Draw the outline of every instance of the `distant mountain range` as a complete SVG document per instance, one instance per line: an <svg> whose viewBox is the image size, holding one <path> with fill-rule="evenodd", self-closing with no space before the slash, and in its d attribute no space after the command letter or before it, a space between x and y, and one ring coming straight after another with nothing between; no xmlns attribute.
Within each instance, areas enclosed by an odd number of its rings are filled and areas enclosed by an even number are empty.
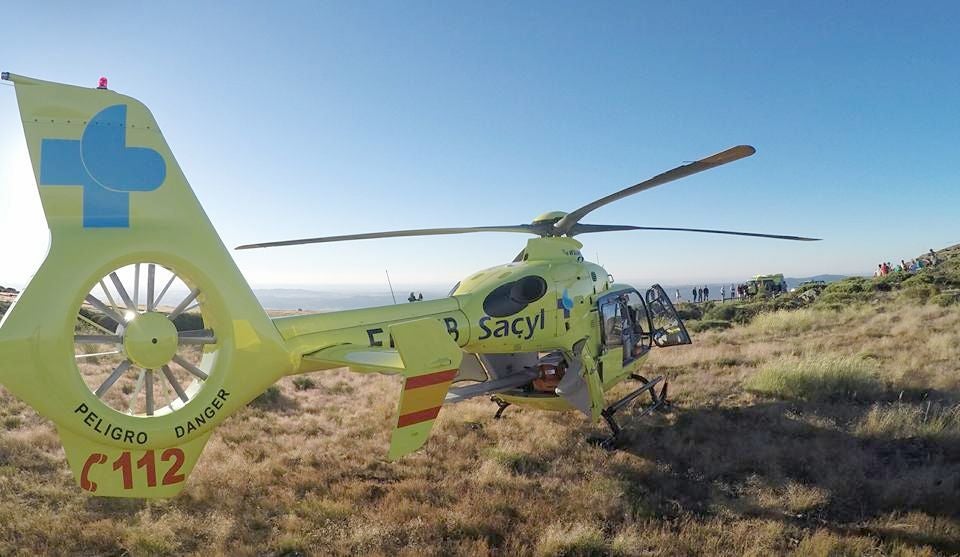
<svg viewBox="0 0 960 557"><path fill-rule="evenodd" d="M394 300L389 292L365 292L331 291L303 289L254 289L255 294L264 308L272 310L298 310L326 312L360 308L390 305L394 304ZM434 299L446 296L447 292L433 291L422 291L424 299ZM410 292L396 292L396 303L407 303Z"/></svg>
<svg viewBox="0 0 960 557"><path fill-rule="evenodd" d="M809 281L822 281L828 283L833 282L847 278L852 275L823 274L810 277L798 278L787 277L785 279L790 287L793 288L801 283Z"/></svg>
<svg viewBox="0 0 960 557"><path fill-rule="evenodd" d="M321 312L328 312L395 304L390 292L333 290L318 290L294 288L270 288L268 289L254 289L255 294L263 307L270 310L299 310ZM831 282L844 278L848 275L835 275L826 274L809 277L786 278L788 285L792 288L805 281L816 280ZM683 299L689 299L691 289L705 285L701 283L696 285L662 285L671 297L679 287ZM719 298L720 287L724 286L729 289L730 283L709 282L705 284L710 288L712 299ZM424 299L438 299L446 296L447 292L434 289L422 291ZM408 303L409 292L396 292L396 303ZM183 298L187 293L171 290L167 297L170 299ZM629 283L641 289L648 285Z"/></svg>
<svg viewBox="0 0 960 557"><path fill-rule="evenodd" d="M265 308L273 310L299 310L327 312L378 306L391 305L394 301L389 292L359 292L312 290L308 289L281 289L255 289L254 293ZM808 277L789 277L785 279L792 289L803 282L817 280L829 283L845 278L849 275L822 274ZM696 285L662 285L671 297L678 287L684 299L688 299L692 289L704 284ZM705 285L711 290L711 298L719 298L721 285L729 289L730 283L709 282ZM424 299L436 299L446 296L448 292L434 291L423 291ZM396 303L407 303L408 292L396 292ZM639 289L645 285L633 284Z"/></svg>

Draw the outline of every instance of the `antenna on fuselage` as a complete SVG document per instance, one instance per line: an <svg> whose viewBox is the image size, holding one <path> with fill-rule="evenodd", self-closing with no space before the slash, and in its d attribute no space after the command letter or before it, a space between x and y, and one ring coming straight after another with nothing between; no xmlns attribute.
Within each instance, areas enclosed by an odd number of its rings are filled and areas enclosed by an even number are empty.
<svg viewBox="0 0 960 557"><path fill-rule="evenodd" d="M385 269L385 272L388 283L393 301L394 306L395 305L397 304L394 292L390 278L388 270Z"/></svg>

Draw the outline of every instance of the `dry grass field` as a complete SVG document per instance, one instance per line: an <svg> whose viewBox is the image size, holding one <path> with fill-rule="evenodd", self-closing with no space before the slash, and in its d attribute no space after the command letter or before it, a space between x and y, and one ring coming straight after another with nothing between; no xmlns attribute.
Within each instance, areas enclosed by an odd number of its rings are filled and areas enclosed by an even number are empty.
<svg viewBox="0 0 960 557"><path fill-rule="evenodd" d="M628 434L623 449L609 453L584 441L603 429L575 414L554 414L510 407L500 421L491 419L496 406L486 400L444 408L427 448L394 463L384 459L400 384L395 378L360 376L342 370L285 380L216 430L183 494L169 502L90 498L75 486L52 425L4 391L0 391L0 554L204 555L483 555L944 555L960 553L960 305L917 295L907 286L840 306L834 304L761 314L746 324L696 333L693 346L658 350L651 356L648 373L670 376L672 409L644 419L624 419Z"/></svg>

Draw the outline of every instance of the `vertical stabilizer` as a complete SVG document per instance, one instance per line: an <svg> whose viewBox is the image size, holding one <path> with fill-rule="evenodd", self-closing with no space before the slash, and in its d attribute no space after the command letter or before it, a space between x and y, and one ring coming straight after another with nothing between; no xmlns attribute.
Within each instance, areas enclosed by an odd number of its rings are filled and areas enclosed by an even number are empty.
<svg viewBox="0 0 960 557"><path fill-rule="evenodd" d="M58 425L74 471L98 475L99 494L162 497L182 487L137 481L127 490L128 478L109 476L124 472L126 459L154 457L184 460L178 467L186 474L192 466L212 428L290 370L293 364L277 331L260 306L193 193L150 111L140 101L107 89L70 86L4 73L3 78L14 82L22 123L51 240L48 255L0 326L0 383ZM121 362L102 371L106 377L92 378L80 365L80 345L106 346ZM186 333L171 323L188 312L203 324ZM183 292L163 289L159 276L178 278ZM101 458L121 463L115 468L100 464ZM190 362L186 354L198 355Z"/></svg>

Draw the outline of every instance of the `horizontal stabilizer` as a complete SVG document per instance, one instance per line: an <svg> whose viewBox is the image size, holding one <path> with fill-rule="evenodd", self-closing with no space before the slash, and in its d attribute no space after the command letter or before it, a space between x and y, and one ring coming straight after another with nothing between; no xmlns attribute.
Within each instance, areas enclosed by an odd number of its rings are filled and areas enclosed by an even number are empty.
<svg viewBox="0 0 960 557"><path fill-rule="evenodd" d="M396 349L372 346L362 346L354 344L344 344L323 349L303 356L304 360L328 366L349 367L356 371L368 371L384 373L402 373L405 368L399 353Z"/></svg>

